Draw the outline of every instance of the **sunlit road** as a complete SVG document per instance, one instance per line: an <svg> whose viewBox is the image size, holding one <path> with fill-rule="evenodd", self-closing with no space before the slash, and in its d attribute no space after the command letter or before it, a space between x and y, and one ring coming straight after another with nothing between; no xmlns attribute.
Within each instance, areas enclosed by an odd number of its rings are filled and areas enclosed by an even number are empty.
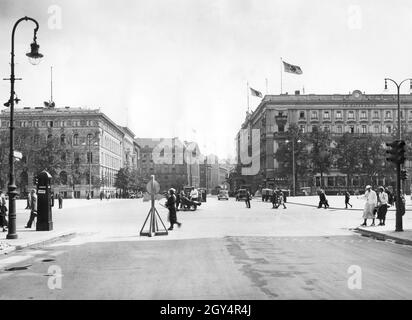
<svg viewBox="0 0 412 320"><path fill-rule="evenodd" d="M0 299L412 299L412 281L409 273L412 268L412 247L365 238L351 232L348 228L358 226L360 212L319 209L288 204L288 209L273 210L268 203L252 202L252 210L245 209L244 204L233 200L219 202L212 198L196 212L179 212L178 217L183 223L182 228L173 230L169 235L151 238L139 237L138 232L148 211L148 204L135 200L91 201L74 205L55 215L55 224L66 224L79 230L78 235L66 241L20 251L8 256L0 257ZM5 271L13 267L27 267L21 270ZM158 209L166 222L164 209ZM356 288L350 285L356 275Z"/></svg>

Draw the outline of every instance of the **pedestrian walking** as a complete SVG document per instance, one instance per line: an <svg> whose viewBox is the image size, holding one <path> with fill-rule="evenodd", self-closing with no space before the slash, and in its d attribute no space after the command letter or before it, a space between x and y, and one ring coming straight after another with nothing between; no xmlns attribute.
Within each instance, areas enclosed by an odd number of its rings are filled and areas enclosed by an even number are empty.
<svg viewBox="0 0 412 320"><path fill-rule="evenodd" d="M378 189L377 198L378 207L377 214L377 219L379 219L379 226L384 226L385 224L387 210L388 204L388 195L385 191L384 187L380 186Z"/></svg>
<svg viewBox="0 0 412 320"><path fill-rule="evenodd" d="M388 203L390 206L394 205L394 198L393 193L387 188L389 187L385 187L385 191L388 195Z"/></svg>
<svg viewBox="0 0 412 320"><path fill-rule="evenodd" d="M376 193L372 188L370 185L367 185L365 189L365 194L362 196L357 198L365 199L366 200L363 213L363 217L364 221L361 225L362 226L367 226L367 219L372 219L372 224L369 226L374 226L375 224L375 217L374 212L377 205L377 197Z"/></svg>
<svg viewBox="0 0 412 320"><path fill-rule="evenodd" d="M350 199L350 195L349 191L345 191L345 209L349 208L348 207L348 204L352 209L352 204L349 203Z"/></svg>
<svg viewBox="0 0 412 320"><path fill-rule="evenodd" d="M325 209L329 208L328 200L326 199L326 195L323 189L320 189L319 194L319 200L320 198L318 208L321 208L322 206L323 205Z"/></svg>
<svg viewBox="0 0 412 320"><path fill-rule="evenodd" d="M29 192L27 196L27 204L25 209L30 209L31 203L31 193Z"/></svg>
<svg viewBox="0 0 412 320"><path fill-rule="evenodd" d="M100 200L102 201L104 197L104 193L102 190L100 193Z"/></svg>
<svg viewBox="0 0 412 320"><path fill-rule="evenodd" d="M5 232L7 231L8 223L6 216L7 218L7 211L5 195L4 195L3 191L0 191L0 227L2 227L2 231Z"/></svg>
<svg viewBox="0 0 412 320"><path fill-rule="evenodd" d="M63 207L63 194L60 192L58 195L59 210L60 209L64 208Z"/></svg>
<svg viewBox="0 0 412 320"><path fill-rule="evenodd" d="M26 226L24 227L27 228L31 228L32 224L34 220L37 216L37 198L36 191L37 190L33 189L31 191L31 209L29 221L28 221Z"/></svg>
<svg viewBox="0 0 412 320"><path fill-rule="evenodd" d="M278 208L281 204L285 210L287 208L285 204L285 196L282 190L278 189Z"/></svg>
<svg viewBox="0 0 412 320"><path fill-rule="evenodd" d="M251 198L251 194L250 194L249 190L247 190L246 195L245 201L246 205L246 208L251 208L250 202Z"/></svg>
<svg viewBox="0 0 412 320"><path fill-rule="evenodd" d="M54 195L52 192L51 197L51 207L54 207Z"/></svg>
<svg viewBox="0 0 412 320"><path fill-rule="evenodd" d="M181 194L180 192L176 192L176 211L179 211L179 206L181 202Z"/></svg>
<svg viewBox="0 0 412 320"><path fill-rule="evenodd" d="M177 221L176 206L176 202L175 189L171 188L168 192L168 196L167 201L165 206L168 208L169 212L169 214L168 219L170 223L170 228L169 226L168 230L173 230L174 226L174 224L177 224L179 228L180 228L182 224L181 223Z"/></svg>
<svg viewBox="0 0 412 320"><path fill-rule="evenodd" d="M273 188L273 193L271 199L272 205L272 209L277 209L278 207L278 195L276 190L274 189Z"/></svg>

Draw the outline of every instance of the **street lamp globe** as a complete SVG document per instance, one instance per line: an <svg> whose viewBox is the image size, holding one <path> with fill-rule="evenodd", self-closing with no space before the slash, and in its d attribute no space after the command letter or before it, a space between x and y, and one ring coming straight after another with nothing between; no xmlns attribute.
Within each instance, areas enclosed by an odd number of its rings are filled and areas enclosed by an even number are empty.
<svg viewBox="0 0 412 320"><path fill-rule="evenodd" d="M32 42L34 43L31 43L31 51L25 55L29 58L29 62L33 65L37 65L40 63L41 59L43 56L43 54L39 53L39 46L36 42Z"/></svg>

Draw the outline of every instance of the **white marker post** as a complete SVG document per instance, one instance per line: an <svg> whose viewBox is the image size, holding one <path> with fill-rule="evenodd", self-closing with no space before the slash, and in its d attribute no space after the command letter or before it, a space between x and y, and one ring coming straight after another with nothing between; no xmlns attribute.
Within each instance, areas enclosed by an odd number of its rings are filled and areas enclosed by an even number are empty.
<svg viewBox="0 0 412 320"><path fill-rule="evenodd" d="M148 236L150 237L158 235L168 235L168 232L155 206L155 195L160 191L160 186L158 182L154 178L152 174L151 179L146 186L147 191L151 196L151 207L143 225L140 231L140 236ZM149 218L150 217L149 227L149 231L143 231ZM163 227L163 230L160 230L158 225L157 218L159 219Z"/></svg>

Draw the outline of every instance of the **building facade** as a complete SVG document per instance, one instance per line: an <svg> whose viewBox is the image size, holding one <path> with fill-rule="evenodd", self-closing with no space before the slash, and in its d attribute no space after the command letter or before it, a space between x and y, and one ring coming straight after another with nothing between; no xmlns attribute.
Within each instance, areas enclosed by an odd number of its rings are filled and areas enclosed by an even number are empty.
<svg viewBox="0 0 412 320"><path fill-rule="evenodd" d="M279 164L275 156L280 144L285 143L287 132L291 124L295 124L301 133L306 134L318 129L329 132L332 139L339 137L345 133L349 133L359 137L371 135L380 137L388 141L392 140L397 129L397 95L385 94L365 94L358 90L356 90L349 94L317 95L286 95L268 95L264 97L259 105L253 113L247 113L246 118L236 137L238 163L242 163L240 151L241 135L247 135L244 139L249 156L255 144L260 144L259 152L251 155L252 160L259 162L259 172L252 175L239 175L234 187L250 186L253 191L263 187L279 186L290 189L291 185L287 181L279 176ZM329 189L339 191L347 185L351 188L361 188L358 177L353 177L350 181L333 166L329 173L321 178L319 174L313 174L313 181L301 180L298 185L303 188L324 186ZM401 95L401 117L403 130L412 124L412 95ZM252 129L259 129L259 139L252 141ZM377 177L376 184L388 184L388 180ZM409 159L404 165L409 171L412 166Z"/></svg>
<svg viewBox="0 0 412 320"><path fill-rule="evenodd" d="M16 178L19 191L24 194L33 186L34 178L39 172L45 169L52 174L53 189L55 193L62 192L66 198L85 198L89 192L92 197L97 197L101 192L114 194L117 190L114 186L115 178L118 171L123 165L137 166L137 152L138 146L134 144L134 135L129 129L120 127L98 109L70 108L72 107L57 108L35 107L15 108L15 150L22 151L23 157L16 166ZM9 140L9 110L3 110L0 116L1 152L3 156L8 152ZM7 157L1 156L2 173L8 171ZM3 189L7 181L2 180Z"/></svg>
<svg viewBox="0 0 412 320"><path fill-rule="evenodd" d="M140 157L138 163L139 169L144 180L149 181L151 175L154 175L156 180L160 185L162 191L166 191L170 188L180 189L185 186L189 186L200 187L200 177L199 162L196 160L198 156L199 150L190 148L194 143L183 142L177 138L172 138L168 139L162 138L138 138L134 140L140 147Z"/></svg>

